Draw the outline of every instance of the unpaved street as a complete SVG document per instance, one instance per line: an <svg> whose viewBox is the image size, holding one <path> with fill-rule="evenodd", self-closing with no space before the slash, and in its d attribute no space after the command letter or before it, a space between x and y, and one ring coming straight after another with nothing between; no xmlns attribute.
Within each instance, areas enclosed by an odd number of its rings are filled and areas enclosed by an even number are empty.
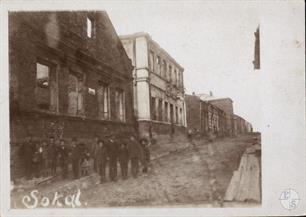
<svg viewBox="0 0 306 217"><path fill-rule="evenodd" d="M76 180L58 180L29 189L16 189L12 195L12 206L15 208L26 208L22 202L22 198L33 190L37 190L41 201L43 196L50 198L50 203L47 207L60 207L53 202L55 193L68 196L69 192L75 193L79 189L81 193L79 198L80 202L76 207L146 206L193 205L210 207L215 206L221 206L221 202L233 173L238 167L240 159L246 148L252 145L253 139L253 134L231 138L219 139L211 144L205 140L196 140L196 149L190 147L186 148L187 142L168 144L165 145L172 146L178 145L171 152L165 155L159 154L154 156L160 156L152 161L152 165L149 173L145 175L140 173L139 177L135 179L130 176L127 180L120 179L116 182L99 183L99 176L95 174ZM226 206L241 206L245 204L228 204L223 204ZM218 199L211 197L217 192ZM34 204L33 199L27 203ZM43 207L38 201L37 206Z"/></svg>
<svg viewBox="0 0 306 217"><path fill-rule="evenodd" d="M252 136L242 136L242 137L219 140L213 143L205 143L197 140L198 147L197 150L191 148L178 153L174 153L156 160L152 162L153 168L149 175L142 175L135 179L130 177L127 181L120 180L115 183L111 182L103 184L99 184L94 188L90 188L82 194L81 200L83 205L89 207L114 206L151 206L201 204L205 205L212 203L209 196L211 192L209 173L214 174L217 181L218 190L223 197L233 172L238 166L240 158L243 152L252 142Z"/></svg>

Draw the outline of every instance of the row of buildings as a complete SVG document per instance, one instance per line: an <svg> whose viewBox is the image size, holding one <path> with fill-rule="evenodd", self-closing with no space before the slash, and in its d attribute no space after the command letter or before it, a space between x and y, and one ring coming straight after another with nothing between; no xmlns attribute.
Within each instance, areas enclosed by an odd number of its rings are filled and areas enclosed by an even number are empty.
<svg viewBox="0 0 306 217"><path fill-rule="evenodd" d="M185 99L187 107L187 126L197 132L206 137L209 133L213 133L218 136L237 136L235 135L251 132L253 131L251 124L238 115L234 114L233 103L232 99L228 98L214 97L212 93L208 94L197 94L193 93L192 95L186 95Z"/></svg>
<svg viewBox="0 0 306 217"><path fill-rule="evenodd" d="M186 131L187 127L196 129L205 134L210 130L222 135L232 135L236 132L250 131L251 125L247 126L243 119L233 114L232 102L228 97L225 104L217 100L205 99L205 95L185 95L183 74L185 69L180 65L146 33L118 36L106 12L89 11L63 12L9 12L9 67L10 89L10 127L12 175L20 174L20 168L22 164L17 154L19 146L29 134L38 140L46 139L50 136L67 139L75 137L89 145L96 134L102 137L112 134L119 136L127 136L133 133L137 133L142 137L149 137L158 140L159 137L180 134Z"/></svg>

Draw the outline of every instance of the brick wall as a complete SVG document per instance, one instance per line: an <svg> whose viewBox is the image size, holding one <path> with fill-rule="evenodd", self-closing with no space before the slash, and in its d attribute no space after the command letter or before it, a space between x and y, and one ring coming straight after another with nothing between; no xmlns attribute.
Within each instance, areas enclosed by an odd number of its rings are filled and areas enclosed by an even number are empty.
<svg viewBox="0 0 306 217"><path fill-rule="evenodd" d="M185 95L186 108L187 126L188 128L195 129L193 128L199 129L201 128L200 117L200 99L198 96L192 95Z"/></svg>
<svg viewBox="0 0 306 217"><path fill-rule="evenodd" d="M106 13L102 12L83 12L13 12L9 14L9 37L10 93L11 161L12 177L22 176L22 163L18 154L18 149L28 133L33 134L36 140L44 139L53 131L49 125L58 125L63 127L63 138L69 139L76 136L88 144L96 133L102 136L114 131L120 135L134 133L133 97L132 92L132 66L116 33ZM50 85L57 85L54 100L55 108L42 110L37 106L36 81L36 62L47 63L54 75L55 83ZM72 72L82 73L83 77L83 85L82 92L84 113L75 117L68 116L68 97L69 75ZM104 121L98 119L98 106L97 95L89 94L89 88L96 90L101 83L109 85L110 97L110 120ZM119 88L125 92L125 122L116 122L115 91ZM92 38L87 38L87 16L95 22L94 34Z"/></svg>

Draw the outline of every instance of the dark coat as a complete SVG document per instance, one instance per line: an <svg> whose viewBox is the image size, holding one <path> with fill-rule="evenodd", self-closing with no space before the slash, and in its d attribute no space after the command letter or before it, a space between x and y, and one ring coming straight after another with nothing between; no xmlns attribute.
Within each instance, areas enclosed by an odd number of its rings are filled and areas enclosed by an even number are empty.
<svg viewBox="0 0 306 217"><path fill-rule="evenodd" d="M150 162L150 150L148 146L147 146L143 148L144 158L143 160L146 162Z"/></svg>
<svg viewBox="0 0 306 217"><path fill-rule="evenodd" d="M97 153L98 158L97 156L98 163L105 163L107 162L108 154L108 150L106 146L107 145L103 145L103 146L98 148Z"/></svg>
<svg viewBox="0 0 306 217"><path fill-rule="evenodd" d="M110 160L115 159L113 160L117 159L119 150L118 143L113 139L108 139L107 144L108 149L108 153Z"/></svg>
<svg viewBox="0 0 306 217"><path fill-rule="evenodd" d="M127 146L123 147L120 147L119 150L119 161L122 162L128 162L129 158L129 151Z"/></svg>
<svg viewBox="0 0 306 217"><path fill-rule="evenodd" d="M72 146L71 149L71 154L72 154L71 156L72 160L80 160L82 157L82 147L79 145L74 145L76 146Z"/></svg>
<svg viewBox="0 0 306 217"><path fill-rule="evenodd" d="M66 146L60 146L58 149L58 155L60 159L61 160L65 161L68 160L69 152L70 151L68 147Z"/></svg>
<svg viewBox="0 0 306 217"><path fill-rule="evenodd" d="M142 148L140 144L137 140L133 141L129 140L128 147L129 153L129 157L132 158L137 158L142 159L143 157L143 152Z"/></svg>
<svg viewBox="0 0 306 217"><path fill-rule="evenodd" d="M56 144L49 144L48 147L48 151L47 149L48 154L48 158L51 160L55 160L57 158L58 152L58 148Z"/></svg>

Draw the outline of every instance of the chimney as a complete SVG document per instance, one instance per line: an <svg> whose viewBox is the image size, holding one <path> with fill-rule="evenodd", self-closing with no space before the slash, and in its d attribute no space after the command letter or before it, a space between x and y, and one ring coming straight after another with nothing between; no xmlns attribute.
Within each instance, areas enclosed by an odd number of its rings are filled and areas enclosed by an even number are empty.
<svg viewBox="0 0 306 217"><path fill-rule="evenodd" d="M210 96L213 96L213 92L211 90L210 92Z"/></svg>

